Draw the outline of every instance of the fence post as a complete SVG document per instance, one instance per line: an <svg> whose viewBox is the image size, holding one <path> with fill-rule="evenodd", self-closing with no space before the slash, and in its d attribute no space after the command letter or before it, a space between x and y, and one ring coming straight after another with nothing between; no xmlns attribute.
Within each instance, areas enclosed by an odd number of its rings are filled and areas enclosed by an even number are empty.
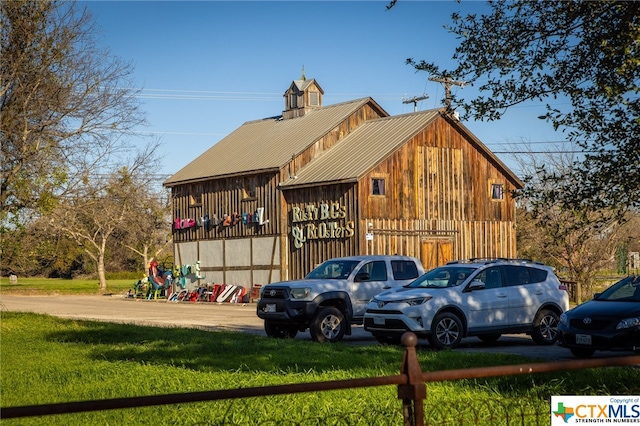
<svg viewBox="0 0 640 426"><path fill-rule="evenodd" d="M414 333L410 332L405 332L401 339L402 344L405 348L405 351L401 368L401 374L406 375L408 380L406 384L398 385L398 398L403 400L403 414L405 426L424 426L424 400L426 397L426 386L422 379L422 371L417 356L416 348L418 339Z"/></svg>

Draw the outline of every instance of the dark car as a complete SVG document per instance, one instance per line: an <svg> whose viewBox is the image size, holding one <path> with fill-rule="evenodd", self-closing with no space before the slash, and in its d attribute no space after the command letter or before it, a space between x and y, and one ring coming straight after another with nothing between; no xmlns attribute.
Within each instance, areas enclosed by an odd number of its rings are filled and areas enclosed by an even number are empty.
<svg viewBox="0 0 640 426"><path fill-rule="evenodd" d="M603 292L595 295L593 300L584 303L566 312L561 315L558 329L560 333L559 345L570 349L574 356L584 358L592 356L596 350L625 350L640 351L640 276L628 276L616 283Z"/></svg>

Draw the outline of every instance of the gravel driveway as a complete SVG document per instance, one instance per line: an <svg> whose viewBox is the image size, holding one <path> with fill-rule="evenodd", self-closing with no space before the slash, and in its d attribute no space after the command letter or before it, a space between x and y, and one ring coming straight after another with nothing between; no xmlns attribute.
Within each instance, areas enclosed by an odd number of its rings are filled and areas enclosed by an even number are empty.
<svg viewBox="0 0 640 426"><path fill-rule="evenodd" d="M138 300L126 298L120 295L114 296L8 296L2 295L0 299L0 306L3 310L41 313L71 319L91 320L169 327L188 327L212 330L234 330L259 334L263 333L263 324L261 319L256 316L255 304L213 304L182 302L168 302L164 300Z"/></svg>

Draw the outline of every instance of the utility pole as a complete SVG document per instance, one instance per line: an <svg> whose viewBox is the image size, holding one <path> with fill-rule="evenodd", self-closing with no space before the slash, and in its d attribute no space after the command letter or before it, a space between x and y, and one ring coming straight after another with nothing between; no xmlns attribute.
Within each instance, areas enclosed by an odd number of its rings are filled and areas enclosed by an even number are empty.
<svg viewBox="0 0 640 426"><path fill-rule="evenodd" d="M445 88L445 105L447 110L450 110L451 104L451 91L450 89L451 85L456 85L464 88L465 82L463 81L457 81L453 80L449 77L440 78L438 77L430 77L429 80L431 81L438 82L443 84Z"/></svg>
<svg viewBox="0 0 640 426"><path fill-rule="evenodd" d="M423 100L428 99L429 96L426 94L421 95L423 96L408 98L410 99L403 99L402 103L405 104L413 103L414 105L414 112L417 112L417 102Z"/></svg>

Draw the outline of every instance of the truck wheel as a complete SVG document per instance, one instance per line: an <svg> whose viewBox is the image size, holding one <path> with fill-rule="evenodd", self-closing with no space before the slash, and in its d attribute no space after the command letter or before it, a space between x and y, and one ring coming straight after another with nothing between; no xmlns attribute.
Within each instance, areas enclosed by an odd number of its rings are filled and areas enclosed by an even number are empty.
<svg viewBox="0 0 640 426"><path fill-rule="evenodd" d="M293 326L276 323L272 321L265 320L264 327L267 336L275 338L294 338L297 334L297 328Z"/></svg>
<svg viewBox="0 0 640 426"><path fill-rule="evenodd" d="M438 349L452 349L458 347L463 337L463 328L461 320L454 314L449 312L445 312L438 315L433 321L432 326L431 334L429 338L431 345Z"/></svg>
<svg viewBox="0 0 640 426"><path fill-rule="evenodd" d="M313 340L322 343L328 342L332 343L342 340L345 333L345 321L344 314L338 309L334 307L324 307L319 310L313 319L310 326L310 333Z"/></svg>
<svg viewBox="0 0 640 426"><path fill-rule="evenodd" d="M550 345L555 343L559 336L558 329L559 319L559 315L552 311L544 309L537 314L534 323L534 328L531 336L534 342L539 345Z"/></svg>

